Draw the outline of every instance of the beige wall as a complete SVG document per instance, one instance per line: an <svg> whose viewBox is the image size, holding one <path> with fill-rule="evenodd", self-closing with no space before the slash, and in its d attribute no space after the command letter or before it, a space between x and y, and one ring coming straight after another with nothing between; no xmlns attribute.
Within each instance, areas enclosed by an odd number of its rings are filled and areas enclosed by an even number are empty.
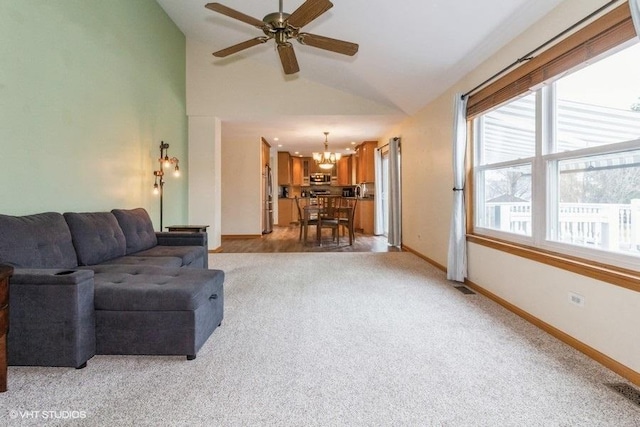
<svg viewBox="0 0 640 427"><path fill-rule="evenodd" d="M222 200L221 209L223 235L239 235L243 234L260 235L262 231L262 219L261 188L262 176L261 149L262 143L260 137L243 140L224 141L222 148Z"/></svg>
<svg viewBox="0 0 640 427"><path fill-rule="evenodd" d="M188 172L189 184L189 224L198 225L207 225L209 250L218 249L221 245L221 219L220 210L214 208L221 205L221 127L219 119L214 117L192 116L189 119L189 168Z"/></svg>
<svg viewBox="0 0 640 427"><path fill-rule="evenodd" d="M559 329L635 371L640 373L640 329L634 326L640 324L640 293L571 273L502 252L469 243L469 276L470 280L554 327ZM403 172L403 243L442 265L446 265L452 184L451 133L454 93L466 91L607 2L591 0L567 0L541 21L532 27L414 116L382 138L397 136L402 138ZM586 297L585 307L581 308L568 303L568 292L574 292Z"/></svg>

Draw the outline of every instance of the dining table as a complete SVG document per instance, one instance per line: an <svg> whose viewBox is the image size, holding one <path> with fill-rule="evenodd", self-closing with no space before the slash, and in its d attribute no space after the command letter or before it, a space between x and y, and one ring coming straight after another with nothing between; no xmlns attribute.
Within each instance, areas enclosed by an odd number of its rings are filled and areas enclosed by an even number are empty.
<svg viewBox="0 0 640 427"><path fill-rule="evenodd" d="M316 242L322 247L322 238L321 234L323 213L326 211L322 204L316 204L309 202L303 208L303 242L307 243L308 229L310 225L316 225ZM345 206L340 203L331 209L337 217L347 219L347 227L349 231L349 245L353 245L353 226L354 228L352 211L353 207L349 206ZM337 238L339 246L339 232ZM315 219L316 223L312 223ZM339 198L340 196L334 196Z"/></svg>

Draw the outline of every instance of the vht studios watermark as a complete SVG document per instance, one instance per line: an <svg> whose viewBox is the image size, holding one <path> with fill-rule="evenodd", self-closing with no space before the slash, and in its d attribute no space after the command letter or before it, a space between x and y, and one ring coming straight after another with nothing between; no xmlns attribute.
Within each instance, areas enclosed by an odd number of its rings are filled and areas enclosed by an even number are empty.
<svg viewBox="0 0 640 427"><path fill-rule="evenodd" d="M43 420L52 419L83 419L87 417L86 411L68 410L9 410L9 417L12 419L39 419Z"/></svg>

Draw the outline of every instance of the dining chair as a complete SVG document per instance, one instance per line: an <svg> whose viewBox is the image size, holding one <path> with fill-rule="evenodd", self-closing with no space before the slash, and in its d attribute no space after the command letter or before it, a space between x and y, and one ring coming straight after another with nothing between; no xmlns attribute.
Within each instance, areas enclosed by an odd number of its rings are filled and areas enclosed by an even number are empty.
<svg viewBox="0 0 640 427"><path fill-rule="evenodd" d="M330 228L332 231L332 237L337 243L339 246L339 207L341 203L341 196L325 195L319 195L317 198L317 202L320 208L318 216L318 221L320 229L320 233L323 228Z"/></svg>
<svg viewBox="0 0 640 427"><path fill-rule="evenodd" d="M349 244L352 245L355 238L355 215L358 198L342 198L341 208L350 208L345 210L341 209L339 210L340 214L338 218L339 225L341 226L343 234L345 229L349 232Z"/></svg>
<svg viewBox="0 0 640 427"><path fill-rule="evenodd" d="M299 240L302 240L304 230L305 242L307 234L305 228L309 229L308 228L309 225L318 227L318 218L310 218L305 221L305 214L303 211L304 207L301 205L300 201L301 199L297 196L294 197L298 213L299 233Z"/></svg>

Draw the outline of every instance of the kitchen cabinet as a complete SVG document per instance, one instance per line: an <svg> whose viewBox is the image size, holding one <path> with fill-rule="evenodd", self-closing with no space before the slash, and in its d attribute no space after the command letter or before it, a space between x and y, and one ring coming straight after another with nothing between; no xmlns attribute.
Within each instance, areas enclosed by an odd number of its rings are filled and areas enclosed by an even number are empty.
<svg viewBox="0 0 640 427"><path fill-rule="evenodd" d="M355 229L367 235L373 235L374 231L374 218L375 206L374 199L358 199L356 210L354 218L354 225Z"/></svg>
<svg viewBox="0 0 640 427"><path fill-rule="evenodd" d="M345 186L352 185L351 174L351 166L352 156L344 156L338 161L337 166L333 168L337 171L337 185L341 186Z"/></svg>
<svg viewBox="0 0 640 427"><path fill-rule="evenodd" d="M331 185L337 185L338 183L338 166L339 160L329 171L331 178ZM324 173L328 172L325 169Z"/></svg>
<svg viewBox="0 0 640 427"><path fill-rule="evenodd" d="M297 186L303 185L303 169L302 158L298 157L294 157L291 159L292 169L292 185Z"/></svg>
<svg viewBox="0 0 640 427"><path fill-rule="evenodd" d="M292 185L297 186L305 185L309 185L310 166L310 162L311 158L307 157L292 157Z"/></svg>
<svg viewBox="0 0 640 427"><path fill-rule="evenodd" d="M357 169L356 173L357 179L357 183L366 182L375 182L375 150L377 147L377 141L366 141L356 147L357 165Z"/></svg>
<svg viewBox="0 0 640 427"><path fill-rule="evenodd" d="M303 160L303 167L306 166L306 172L307 170L306 176L311 175L309 174L319 173L323 172L318 166L315 161L312 157L304 157Z"/></svg>
<svg viewBox="0 0 640 427"><path fill-rule="evenodd" d="M294 157L292 165L293 165L293 185L309 185L310 165L312 159L308 157Z"/></svg>
<svg viewBox="0 0 640 427"><path fill-rule="evenodd" d="M279 198L278 201L278 225L283 226L289 226L293 222L297 221L297 211L294 217L294 209L296 209L294 203L294 199L288 198Z"/></svg>
<svg viewBox="0 0 640 427"><path fill-rule="evenodd" d="M278 185L283 186L287 186L292 184L292 166L291 157L288 152L278 152Z"/></svg>

